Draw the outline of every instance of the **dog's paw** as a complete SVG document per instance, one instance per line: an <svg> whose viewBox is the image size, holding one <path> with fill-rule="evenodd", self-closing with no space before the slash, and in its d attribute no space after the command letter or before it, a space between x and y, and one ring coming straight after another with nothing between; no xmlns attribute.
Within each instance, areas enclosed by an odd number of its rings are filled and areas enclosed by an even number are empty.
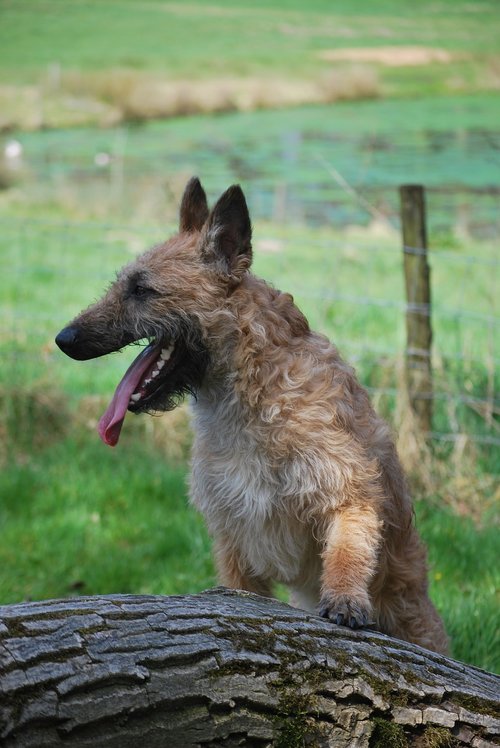
<svg viewBox="0 0 500 748"><path fill-rule="evenodd" d="M338 625L348 626L353 629L363 628L372 624L372 613L369 603L362 603L343 595L336 596L330 595L328 596L323 596L319 605L318 614L322 617L327 618Z"/></svg>

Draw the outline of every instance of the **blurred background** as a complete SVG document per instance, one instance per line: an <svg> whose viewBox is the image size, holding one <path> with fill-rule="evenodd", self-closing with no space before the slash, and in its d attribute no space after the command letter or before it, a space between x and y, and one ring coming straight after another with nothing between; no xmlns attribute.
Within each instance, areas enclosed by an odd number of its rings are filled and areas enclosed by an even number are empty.
<svg viewBox="0 0 500 748"><path fill-rule="evenodd" d="M243 185L254 223L255 272L293 295L315 328L325 332L353 364L379 412L393 424L402 458L410 472L419 528L429 547L431 592L450 632L454 656L491 670L500 669L498 531L500 447L498 373L499 354L500 124L500 7L496 0L361 0L355 3L344 0L195 0L186 3L155 0L0 0L0 470L0 602L114 592L169 594L193 592L215 584L209 540L202 521L188 506L186 484L190 436L186 407L160 418L128 416L119 446L113 451L99 441L95 427L134 351L78 364L56 350L54 336L75 314L99 296L120 265L175 231L180 198L188 177L198 174L212 202L233 182ZM413 433L403 386L406 306L398 187L417 182L426 188L432 304L432 426L418 437Z"/></svg>

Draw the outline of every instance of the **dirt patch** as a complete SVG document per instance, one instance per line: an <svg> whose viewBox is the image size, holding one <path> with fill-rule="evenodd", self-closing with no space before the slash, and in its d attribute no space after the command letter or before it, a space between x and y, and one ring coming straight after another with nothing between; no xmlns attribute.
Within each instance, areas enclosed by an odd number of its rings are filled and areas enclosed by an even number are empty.
<svg viewBox="0 0 500 748"><path fill-rule="evenodd" d="M191 114L232 111L241 111L313 103L324 103L345 99L370 98L380 93L378 78L371 72L356 66L349 66L342 70L342 75L329 76L323 75L314 80L306 79L302 80L275 76L221 77L210 80L170 80L130 70L119 70L88 74L74 72L61 75L61 85L66 91L74 95L93 97L111 104L123 111L125 119L146 119Z"/></svg>
<svg viewBox="0 0 500 748"><path fill-rule="evenodd" d="M0 131L18 128L33 130L49 127L83 126L87 125L112 126L125 121L141 121L187 115L288 107L307 104L324 104L338 101L375 98L381 95L381 87L376 70L371 67L346 63L331 71L324 71L312 79L298 79L278 76L222 77L210 80L173 80L131 69L119 69L94 72L61 71L56 87L45 85L29 87L0 86Z"/></svg>
<svg viewBox="0 0 500 748"><path fill-rule="evenodd" d="M433 63L450 63L455 57L449 52L443 49L418 46L387 46L372 48L349 48L333 50L325 50L317 54L322 59L329 62L344 62L373 63L395 67L416 66L427 65Z"/></svg>

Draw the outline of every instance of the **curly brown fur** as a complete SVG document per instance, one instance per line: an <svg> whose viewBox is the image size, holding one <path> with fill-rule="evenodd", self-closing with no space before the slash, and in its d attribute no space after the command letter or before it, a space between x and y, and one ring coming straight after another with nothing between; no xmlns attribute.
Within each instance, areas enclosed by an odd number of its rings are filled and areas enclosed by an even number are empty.
<svg viewBox="0 0 500 748"><path fill-rule="evenodd" d="M192 458L191 501L204 515L214 539L220 580L229 586L270 594L273 581L288 584L295 604L351 627L375 625L387 633L445 653L448 643L442 624L428 597L425 552L414 527L411 500L388 426L375 413L354 372L325 337L312 331L290 295L276 290L251 274L251 227L245 200L239 187L231 187L208 214L205 195L197 180L190 180L181 205L180 233L127 266L101 301L84 312L57 336L62 349L74 358L92 358L144 337L153 338L158 348L170 341L185 352L162 370L153 398L147 386L130 410L164 409L172 404L171 392L196 391L193 406L194 441Z"/></svg>

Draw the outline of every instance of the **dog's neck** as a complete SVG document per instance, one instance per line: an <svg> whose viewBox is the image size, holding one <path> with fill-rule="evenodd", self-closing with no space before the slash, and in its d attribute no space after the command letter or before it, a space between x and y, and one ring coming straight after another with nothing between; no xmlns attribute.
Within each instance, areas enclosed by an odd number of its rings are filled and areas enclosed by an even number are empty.
<svg viewBox="0 0 500 748"><path fill-rule="evenodd" d="M255 412L258 407L259 394L265 390L275 370L272 362L279 355L281 361L289 361L304 348L305 341L311 334L307 320L294 304L292 297L273 288L260 278L248 273L237 288L229 295L223 308L213 316L208 343L211 362L198 396L205 406L218 404L222 399L231 398L241 406Z"/></svg>

